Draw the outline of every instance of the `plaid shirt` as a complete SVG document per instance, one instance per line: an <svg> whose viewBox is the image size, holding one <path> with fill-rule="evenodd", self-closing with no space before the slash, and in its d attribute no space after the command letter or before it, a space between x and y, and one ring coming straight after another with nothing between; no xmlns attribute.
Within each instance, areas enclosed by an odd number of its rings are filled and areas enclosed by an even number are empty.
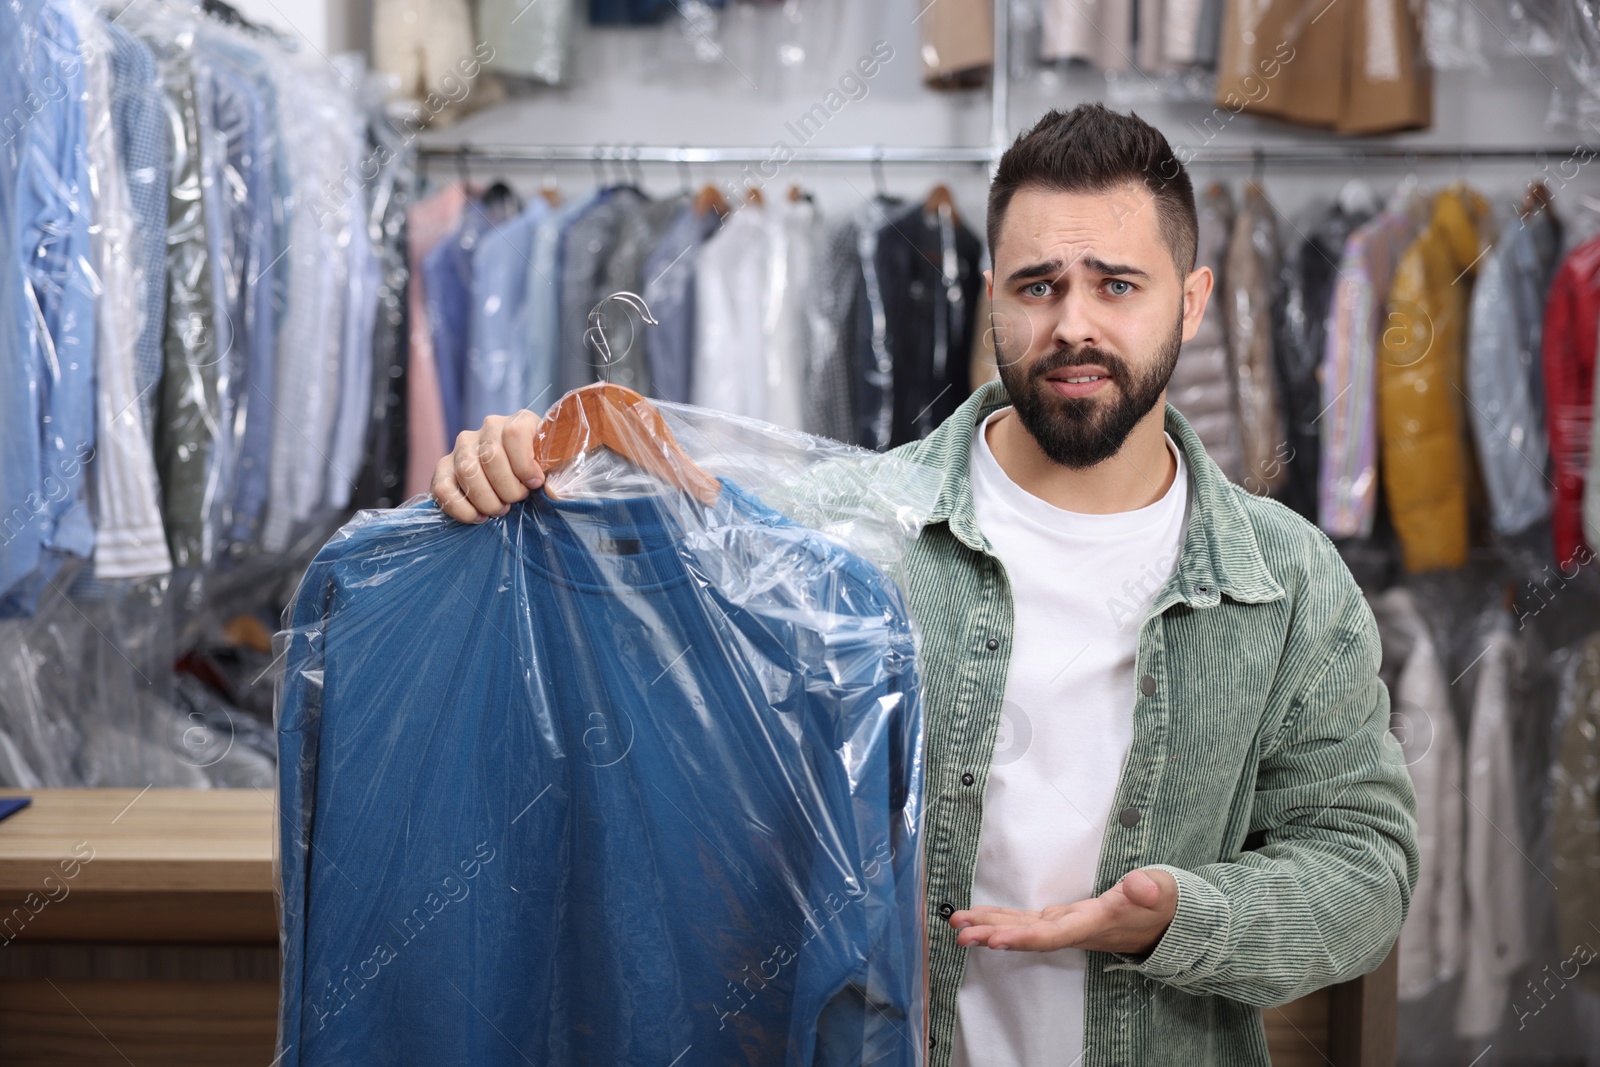
<svg viewBox="0 0 1600 1067"><path fill-rule="evenodd" d="M1184 452L1191 478L1190 514L1178 564L1141 627L1131 705L1134 731L1099 856L1096 892L1103 892L1134 868L1160 867L1177 879L1180 899L1171 926L1153 951L1142 959L1090 952L1086 982L1084 1067L1118 1064L1268 1064L1260 1010L1376 968L1395 942L1417 875L1414 796L1399 746L1389 731L1389 696L1378 676L1380 645L1374 618L1360 590L1323 533L1288 509L1228 483L1184 418L1168 405L1164 428ZM939 470L943 485L932 518L905 562L909 597L923 634L921 659L927 713L925 822L930 963L929 1067L948 1067L965 952L946 916L969 906L988 770L996 739L1014 635L1008 578L975 520L968 461L974 428L1008 401L1001 382L985 385L931 435L894 453Z"/></svg>

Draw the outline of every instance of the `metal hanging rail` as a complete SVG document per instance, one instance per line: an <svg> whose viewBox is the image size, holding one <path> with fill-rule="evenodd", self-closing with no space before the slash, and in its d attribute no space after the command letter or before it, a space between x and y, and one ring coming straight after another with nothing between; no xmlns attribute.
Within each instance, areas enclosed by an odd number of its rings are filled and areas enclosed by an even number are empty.
<svg viewBox="0 0 1600 1067"><path fill-rule="evenodd" d="M434 160L513 164L624 162L683 164L758 164L786 159L792 162L834 164L990 164L998 158L996 149L981 147L846 146L831 148L796 148L780 154L770 147L738 146L701 147L600 144L592 145L491 145L423 146L420 153ZM1270 148L1204 148L1185 153L1180 145L1177 152L1186 164L1323 165L1358 166L1367 163L1463 163L1570 160L1582 164L1600 154L1600 148L1583 145L1557 145L1510 148L1459 146L1406 146L1387 144L1341 144L1333 145L1294 145Z"/></svg>
<svg viewBox="0 0 1600 1067"><path fill-rule="evenodd" d="M1258 146L1205 148L1185 152L1180 144L1175 150L1185 164L1322 165L1358 166L1368 163L1453 163L1510 162L1527 160L1559 162L1569 159L1582 164L1600 153L1596 147L1575 144L1519 147L1482 147L1463 145L1426 145L1408 146L1403 144L1350 142L1331 144L1292 144L1268 148Z"/></svg>
<svg viewBox="0 0 1600 1067"><path fill-rule="evenodd" d="M419 152L430 159L496 163L626 162L692 164L758 164L772 162L839 163L988 164L995 156L989 147L927 147L853 146L834 148L794 148L780 153L771 146L679 147L640 145L516 145L422 146Z"/></svg>

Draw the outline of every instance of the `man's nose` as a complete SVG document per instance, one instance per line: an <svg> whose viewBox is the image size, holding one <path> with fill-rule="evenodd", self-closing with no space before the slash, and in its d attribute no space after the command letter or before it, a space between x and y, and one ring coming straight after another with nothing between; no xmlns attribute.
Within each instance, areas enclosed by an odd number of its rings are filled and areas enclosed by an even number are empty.
<svg viewBox="0 0 1600 1067"><path fill-rule="evenodd" d="M1056 314L1052 323L1051 347L1055 349L1097 346L1101 340L1089 295L1075 286L1068 286L1056 308Z"/></svg>

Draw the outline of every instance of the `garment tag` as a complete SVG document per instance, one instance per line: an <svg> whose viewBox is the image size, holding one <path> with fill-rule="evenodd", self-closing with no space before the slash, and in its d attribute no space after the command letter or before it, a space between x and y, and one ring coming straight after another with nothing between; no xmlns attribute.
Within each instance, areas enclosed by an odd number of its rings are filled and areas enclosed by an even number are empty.
<svg viewBox="0 0 1600 1067"><path fill-rule="evenodd" d="M597 552L614 555L627 555L638 554L643 551L642 540L632 538L614 538L602 536L595 541L595 548Z"/></svg>

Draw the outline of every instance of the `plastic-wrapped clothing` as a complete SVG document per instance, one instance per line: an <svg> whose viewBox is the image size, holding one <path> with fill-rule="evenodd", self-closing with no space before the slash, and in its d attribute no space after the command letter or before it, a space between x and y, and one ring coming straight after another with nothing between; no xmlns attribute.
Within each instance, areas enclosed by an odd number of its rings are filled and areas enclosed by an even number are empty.
<svg viewBox="0 0 1600 1067"><path fill-rule="evenodd" d="M1571 125L1590 130L1600 118L1600 93L1596 92L1597 78L1600 74L1600 24L1596 23L1592 9L1579 0L1556 0L1554 20L1560 61L1551 65L1555 79L1546 121L1550 126Z"/></svg>
<svg viewBox="0 0 1600 1067"><path fill-rule="evenodd" d="M1461 970L1464 921L1462 748L1449 698L1450 685L1440 652L1410 590L1394 587L1372 602L1383 645L1382 673L1391 694L1391 720L1403 749L1416 795L1417 845L1420 855L1418 879L1399 941L1399 995L1402 1000L1419 999Z"/></svg>
<svg viewBox="0 0 1600 1067"><path fill-rule="evenodd" d="M1491 72L1493 58L1512 55L1528 61L1556 54L1562 8L1577 11L1578 5L1545 0L1430 0L1425 9L1423 38L1429 64L1436 70L1471 70L1481 75ZM1562 86L1562 75L1570 75L1583 66L1580 62L1574 69L1558 63L1555 109L1559 115L1571 86ZM1584 51L1569 41L1568 56Z"/></svg>
<svg viewBox="0 0 1600 1067"><path fill-rule="evenodd" d="M478 426L468 418L463 402L470 374L472 323L475 312L476 258L482 246L497 240L498 231L510 221L506 209L475 198L467 202L459 229L430 251L420 264L425 285L425 304L432 334L432 348L447 441L453 441L461 431Z"/></svg>
<svg viewBox="0 0 1600 1067"><path fill-rule="evenodd" d="M592 25L645 25L659 22L681 12L681 7L673 0L587 0L588 20ZM697 0L698 4L712 8L723 8L727 0Z"/></svg>
<svg viewBox="0 0 1600 1067"><path fill-rule="evenodd" d="M921 59L923 81L931 88L969 88L982 85L987 81L994 59L993 0L949 0L928 7L919 18L921 25Z"/></svg>
<svg viewBox="0 0 1600 1067"><path fill-rule="evenodd" d="M372 13L372 52L374 69L397 79L397 96L421 100L431 96L438 101L458 101L471 91L478 69L477 59L489 52L480 44L475 51L472 24L466 0L375 0ZM537 7L554 6L551 0L538 0ZM487 44L496 45L492 37Z"/></svg>
<svg viewBox="0 0 1600 1067"><path fill-rule="evenodd" d="M91 253L101 289L96 303L95 366L96 450L92 485L95 529L94 574L100 579L145 577L170 572L171 563L161 522L159 482L150 441L139 404L135 347L139 334L124 327L139 317L136 229L118 146L112 108L111 40L98 15L86 6L75 6L74 14L85 56L87 154L92 200Z"/></svg>
<svg viewBox="0 0 1600 1067"><path fill-rule="evenodd" d="M166 293L166 228L171 151L168 142L167 117L154 55L144 43L110 18L101 21L110 39L113 74L113 120L132 212L136 221L134 240L138 253L136 272L140 307L135 347L137 392L147 435L153 432L159 380L162 372L162 342Z"/></svg>
<svg viewBox="0 0 1600 1067"><path fill-rule="evenodd" d="M459 227L470 194L459 185L452 184L416 203L407 214L407 258L410 281L407 291L408 333L406 423L408 428L405 485L402 495L408 498L428 491L437 461L449 452L426 302L426 285L420 265L429 253Z"/></svg>
<svg viewBox="0 0 1600 1067"><path fill-rule="evenodd" d="M1159 56L1161 63L1168 66L1192 65L1215 66L1221 17L1221 0L1164 0L1160 7Z"/></svg>
<svg viewBox="0 0 1600 1067"><path fill-rule="evenodd" d="M1221 294L1227 319L1226 332L1238 397L1243 484L1249 492L1273 494L1284 481L1285 425L1273 357L1272 284L1278 269L1279 256L1275 210L1255 182L1245 183L1243 201L1234 222L1223 273Z"/></svg>
<svg viewBox="0 0 1600 1067"><path fill-rule="evenodd" d="M768 364L773 358L774 296L784 279L774 276L774 230L770 214L783 208L748 203L733 212L701 248L696 264L695 346L691 374L691 402L716 410L765 419L768 402Z"/></svg>
<svg viewBox="0 0 1600 1067"><path fill-rule="evenodd" d="M1462 361L1472 276L1493 236L1489 205L1477 193L1458 186L1435 195L1431 221L1400 258L1389 294L1389 323L1383 334L1383 357L1377 365L1378 408L1385 497L1398 535L1405 569L1412 572L1462 566L1468 557L1468 481L1477 477L1465 436Z"/></svg>
<svg viewBox="0 0 1600 1067"><path fill-rule="evenodd" d="M294 531L326 505L328 477L336 475L330 463L346 334L351 266L349 248L364 225L364 212L355 211L346 192L350 185L348 155L352 137L360 135L351 127L352 102L343 81L320 59L283 55L269 65L281 112L297 123L281 137L288 171L295 190L317 190L319 195L295 195L291 206L284 260L287 266L287 294L275 361L274 416L269 472L269 498L260 544L268 553L285 551Z"/></svg>
<svg viewBox="0 0 1600 1067"><path fill-rule="evenodd" d="M948 206L931 212L917 203L878 229L871 258L882 312L882 352L877 344L857 346L859 372L854 385L858 443L881 450L925 437L969 396L969 363L978 293L982 286L980 241ZM858 332L877 337L879 329L875 314L870 321L865 313L874 304L858 301Z"/></svg>
<svg viewBox="0 0 1600 1067"><path fill-rule="evenodd" d="M369 421L372 417L373 342L382 269L369 227L366 188L365 122L352 100L336 114L343 131L339 139L344 154L332 157L336 166L342 163L342 174L362 176L362 180L345 182L345 236L341 243L345 272L344 310L340 346L332 356L338 368L337 405L330 410L334 420L325 462L328 468L325 503L339 511L349 506L363 462Z"/></svg>
<svg viewBox="0 0 1600 1067"><path fill-rule="evenodd" d="M95 537L84 494L85 462L94 450L95 281L87 271L91 251L83 73L78 59L79 39L65 4L47 2L0 10L0 98L22 102L23 111L6 116L0 156L0 214L9 220L0 241L0 382L0 533L0 618L31 613L42 588L67 556L88 557Z"/></svg>
<svg viewBox="0 0 1600 1067"><path fill-rule="evenodd" d="M1565 566L1586 546L1582 523L1582 505L1589 464L1595 382L1596 322L1600 320L1600 237L1574 248L1558 268L1546 302L1542 342L1542 364L1547 425L1554 487L1551 498L1551 524L1558 564Z"/></svg>
<svg viewBox="0 0 1600 1067"><path fill-rule="evenodd" d="M1102 70L1124 71L1132 65L1134 0L1043 0L1041 15L1040 58L1047 61L1078 59L1085 60Z"/></svg>
<svg viewBox="0 0 1600 1067"><path fill-rule="evenodd" d="M550 85L559 84L566 80L570 59L575 0L481 0L476 6L478 39L492 44L493 52L484 62L485 69Z"/></svg>
<svg viewBox="0 0 1600 1067"><path fill-rule="evenodd" d="M538 493L485 525L455 524L430 503L358 517L317 555L300 586L283 643L287 669L279 709L283 970L282 1065L296 1067L371 1059L396 1064L560 1062L564 1064L669 1063L692 1046L695 1063L915 1065L921 1061L924 935L919 847L922 718L911 629L902 595L878 568L723 479L709 509L675 494L561 498Z"/></svg>
<svg viewBox="0 0 1600 1067"><path fill-rule="evenodd" d="M566 315L568 296L564 263L569 231L573 224L605 199L610 191L601 189L564 203L544 216L535 230L534 251L523 308L526 326L522 331L525 347L522 355L527 371L527 388L534 396L530 402L536 409L549 403L553 397L561 395L560 382L565 375L580 383L590 375L594 356L582 340L591 306L583 308L584 326L576 331L580 352L564 353L561 346L568 334ZM580 301L575 295L571 301L574 314Z"/></svg>
<svg viewBox="0 0 1600 1067"><path fill-rule="evenodd" d="M1562 673L1560 698L1558 751L1550 773L1553 797L1552 844L1556 891L1556 926L1561 946L1594 945L1594 927L1600 926L1600 808L1600 634L1590 636L1571 651ZM1592 965L1581 970L1585 985L1600 991L1600 976Z"/></svg>
<svg viewBox="0 0 1600 1067"><path fill-rule="evenodd" d="M1227 286L1225 275L1229 240L1234 220L1233 202L1225 186L1214 182L1197 200L1199 227L1196 264L1209 267L1215 276L1213 291L1218 303L1203 317L1195 336L1184 344L1167 388L1168 401L1183 414L1205 445L1206 450L1231 482L1243 481L1242 459L1236 390L1238 384L1231 365L1227 337L1228 312L1220 303Z"/></svg>
<svg viewBox="0 0 1600 1067"><path fill-rule="evenodd" d="M814 203L809 198L780 202L772 216L773 251L772 258L773 283L768 294L773 306L772 352L767 365L767 422L797 430L804 429L809 348L806 308L814 280L810 272L814 264L814 245L818 230L818 215Z"/></svg>
<svg viewBox="0 0 1600 1067"><path fill-rule="evenodd" d="M1420 204L1415 202L1392 206L1354 232L1341 255L1329 316L1320 376L1322 396L1319 526L1331 537L1369 537L1374 527L1377 484L1377 417L1376 365L1385 328L1386 301L1397 262L1419 228Z"/></svg>
<svg viewBox="0 0 1600 1067"><path fill-rule="evenodd" d="M1278 291L1275 303L1277 330L1273 354L1282 386L1288 455L1283 459L1284 481L1277 495L1279 500L1313 522L1317 521L1318 483L1321 467L1321 421L1324 416L1320 372L1327 341L1327 327L1340 260L1350 235L1370 217L1371 211L1352 199L1352 204L1336 203L1287 254L1280 266Z"/></svg>
<svg viewBox="0 0 1600 1067"><path fill-rule="evenodd" d="M551 208L543 197L535 197L515 216L484 234L474 253L462 393L461 427L471 429L480 426L488 415L511 413L534 401L525 381L526 361L522 359L518 333L523 325L533 247L538 225Z"/></svg>
<svg viewBox="0 0 1600 1067"><path fill-rule="evenodd" d="M407 465L408 347L408 314L407 215L414 198L415 153L375 107L368 128L373 159L379 162L377 174L368 190L368 225L377 236L381 275L376 297L377 318L374 325L372 418L364 463L353 502L356 507L394 507L403 501Z"/></svg>
<svg viewBox="0 0 1600 1067"><path fill-rule="evenodd" d="M591 311L608 293L600 293L606 263L618 242L623 218L646 200L642 193L629 185L603 190L590 207L572 220L562 239L559 280L559 324L555 387L558 394L599 380L599 355L586 339Z"/></svg>
<svg viewBox="0 0 1600 1067"><path fill-rule="evenodd" d="M1427 127L1432 119L1432 74L1422 54L1420 8L1404 0L1372 0L1356 5L1323 5L1311 0L1225 0L1215 103L1233 113L1245 111L1348 134L1384 132Z"/></svg>
<svg viewBox="0 0 1600 1067"><path fill-rule="evenodd" d="M853 304L854 312L852 349L856 363L852 369L853 439L864 446L881 449L886 446L892 430L893 408L883 403L888 383L893 382L894 366L888 340L888 316L885 304L884 283L878 272L876 253L881 232L904 204L898 199L879 195L863 205L858 220L856 252L858 257L857 291ZM870 403L863 393L876 382L876 403ZM863 427L863 419L870 419L870 425Z"/></svg>
<svg viewBox="0 0 1600 1067"><path fill-rule="evenodd" d="M219 361L216 349L214 278L204 205L200 123L192 65L186 55L144 37L156 51L168 104L174 117L172 132L184 142L175 153L171 177L166 235L168 292L165 315L164 362L156 427L155 446L163 493L163 520L175 567L196 567L210 559L213 546L207 539L210 492L217 471L213 462L221 413L217 382Z"/></svg>
<svg viewBox="0 0 1600 1067"><path fill-rule="evenodd" d="M1512 730L1521 710L1518 686L1522 668L1522 651L1510 627L1510 615L1496 606L1486 649L1478 663L1466 748L1464 869L1466 896L1462 990L1457 1006L1455 1029L1461 1037L1486 1038L1497 1031L1510 999L1510 980L1529 958L1529 935L1523 883L1525 868Z"/></svg>
<svg viewBox="0 0 1600 1067"><path fill-rule="evenodd" d="M236 464L232 486L231 524L226 532L234 551L258 540L269 490L269 462L274 415L277 331L285 295L285 240L281 205L290 185L278 133L282 118L264 52L230 28L205 24L198 38L213 69L226 69L244 81L251 111L244 136L231 142L229 190L245 197L236 218L245 228L235 240L244 251L234 266L233 277L243 284L243 303L236 306L241 336L236 348L235 372L233 425L229 427Z"/></svg>
<svg viewBox="0 0 1600 1067"><path fill-rule="evenodd" d="M680 212L692 202L690 196L680 196L641 202L626 212L620 224L616 246L607 259L596 297L596 304L612 293L629 292L642 295L648 279L644 274L644 266L649 256ZM612 360L606 370L606 380L648 396L653 393L642 323L619 303L607 303L601 310L601 322L612 351Z"/></svg>
<svg viewBox="0 0 1600 1067"><path fill-rule="evenodd" d="M854 435L854 331L855 299L860 283L861 268L857 248L859 231L856 219L850 218L830 226L817 242L811 275L812 287L806 309L808 357L805 430L837 440L851 440Z"/></svg>
<svg viewBox="0 0 1600 1067"><path fill-rule="evenodd" d="M660 324L645 331L643 339L653 394L669 401L687 402L692 392L691 378L695 355L697 291L696 263L704 243L723 222L716 211L696 212L693 205L685 205L645 260L643 275L646 284L642 295Z"/></svg>
<svg viewBox="0 0 1600 1067"><path fill-rule="evenodd" d="M1469 403L1467 412L1488 494L1492 527L1500 534L1515 534L1547 516L1549 509L1541 366L1540 358L1545 299L1559 259L1562 230L1548 207L1513 226L1508 224L1493 251L1486 257L1473 290L1466 354L1465 391Z"/></svg>
<svg viewBox="0 0 1600 1067"><path fill-rule="evenodd" d="M1589 466L1586 476L1584 494L1582 500L1582 519L1584 536L1588 545L1600 544L1600 420L1593 419L1592 413L1596 405L1600 405L1600 376L1596 374L1590 407L1591 413L1591 434L1588 456Z"/></svg>

